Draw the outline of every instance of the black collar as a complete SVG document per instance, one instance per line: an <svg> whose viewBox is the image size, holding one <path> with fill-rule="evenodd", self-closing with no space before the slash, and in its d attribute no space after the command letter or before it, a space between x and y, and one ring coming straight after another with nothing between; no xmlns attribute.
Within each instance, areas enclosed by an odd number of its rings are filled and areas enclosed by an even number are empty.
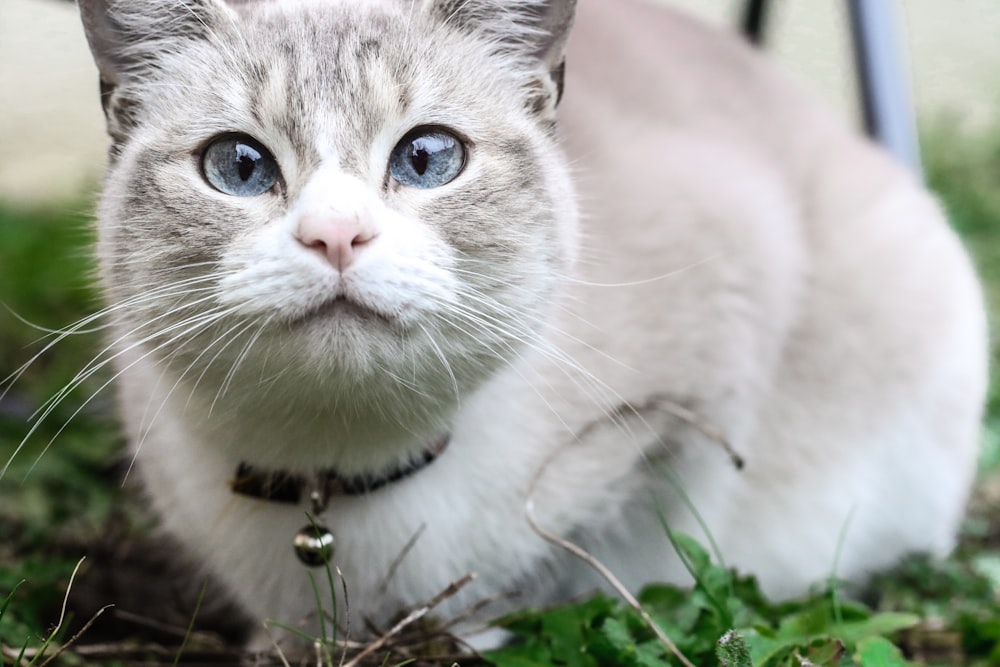
<svg viewBox="0 0 1000 667"><path fill-rule="evenodd" d="M364 475L348 477L342 476L332 469L322 470L312 475L304 475L281 470L275 471L264 471L242 462L238 466L234 478L230 483L233 493L278 503L298 504L303 498L312 496L314 504L318 501L324 507L330 497L341 495L355 496L373 492L389 484L405 478L419 471L433 462L447 447L450 438L446 436L415 459L380 476L368 476Z"/></svg>

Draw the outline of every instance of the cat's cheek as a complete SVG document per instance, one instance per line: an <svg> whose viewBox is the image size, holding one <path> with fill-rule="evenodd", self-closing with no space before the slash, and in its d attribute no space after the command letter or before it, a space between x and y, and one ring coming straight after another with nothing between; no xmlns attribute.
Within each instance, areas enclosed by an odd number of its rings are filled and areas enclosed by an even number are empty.
<svg viewBox="0 0 1000 667"><path fill-rule="evenodd" d="M427 243L406 243L404 234L376 249L343 278L344 291L348 297L371 309L388 315L404 327L410 327L446 314L454 308L459 290L458 282L450 267L453 261L444 249Z"/></svg>
<svg viewBox="0 0 1000 667"><path fill-rule="evenodd" d="M340 276L336 272L328 271L319 257L306 251L290 232L288 220L264 227L235 241L223 255L218 297L219 302L233 307L236 315L255 316L271 316L286 320L297 319L322 306L337 290Z"/></svg>

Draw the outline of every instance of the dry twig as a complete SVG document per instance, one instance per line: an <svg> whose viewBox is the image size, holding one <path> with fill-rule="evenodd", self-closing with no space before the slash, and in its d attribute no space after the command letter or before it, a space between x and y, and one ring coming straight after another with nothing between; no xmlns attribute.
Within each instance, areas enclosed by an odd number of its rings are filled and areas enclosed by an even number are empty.
<svg viewBox="0 0 1000 667"><path fill-rule="evenodd" d="M534 515L534 501L530 498L526 501L525 510L527 519L532 529L541 537L552 544L562 548L585 562L595 569L640 616L649 628L672 654L686 667L696 667L680 651L676 645L654 621L631 593L602 562L578 545L548 531L539 526Z"/></svg>
<svg viewBox="0 0 1000 667"><path fill-rule="evenodd" d="M674 401L661 396L653 396L645 405L631 408L637 412L644 408L656 409L670 414L698 430L705 436L719 444L727 454L737 470L742 470L745 464L743 457L736 452L727 438L721 431L710 424L693 411Z"/></svg>
<svg viewBox="0 0 1000 667"><path fill-rule="evenodd" d="M283 665L283 667L291 667L278 642L271 631L269 624L265 620L262 624L263 628L274 648L275 652Z"/></svg>
<svg viewBox="0 0 1000 667"><path fill-rule="evenodd" d="M427 524L422 523L402 548L390 565L384 578L379 587L379 592L384 595L388 590L389 584L391 580L395 575L399 567L413 548L422 534L426 530Z"/></svg>
<svg viewBox="0 0 1000 667"><path fill-rule="evenodd" d="M389 630L372 642L342 667L356 667L365 658L381 648L393 637L410 625L422 618L443 601L455 595L475 578L475 574L470 573L452 583L428 602L411 612L404 618L397 623Z"/></svg>
<svg viewBox="0 0 1000 667"><path fill-rule="evenodd" d="M101 608L85 623L83 627L66 642L61 645L54 653L40 664L40 667L46 667L61 654L76 643L83 634L86 633L96 620L108 609L115 605L106 605Z"/></svg>

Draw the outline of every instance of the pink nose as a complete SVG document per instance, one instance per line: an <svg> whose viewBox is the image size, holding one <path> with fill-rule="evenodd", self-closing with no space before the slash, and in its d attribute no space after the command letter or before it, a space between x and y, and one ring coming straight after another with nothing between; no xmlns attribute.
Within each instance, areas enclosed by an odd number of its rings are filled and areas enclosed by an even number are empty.
<svg viewBox="0 0 1000 667"><path fill-rule="evenodd" d="M343 271L353 263L359 251L377 236L377 232L371 224L365 222L358 215L338 215L329 213L325 215L313 214L304 216L299 223L298 240L307 247L321 252L336 269Z"/></svg>

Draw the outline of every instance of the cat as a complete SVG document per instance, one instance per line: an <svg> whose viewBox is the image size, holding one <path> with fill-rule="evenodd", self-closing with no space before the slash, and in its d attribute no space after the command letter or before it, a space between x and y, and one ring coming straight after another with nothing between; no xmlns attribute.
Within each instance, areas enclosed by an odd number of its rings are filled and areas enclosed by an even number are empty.
<svg viewBox="0 0 1000 667"><path fill-rule="evenodd" d="M314 579L328 562L342 577L350 602L320 586L323 607L380 625L430 599L470 572L478 576L435 609L444 618L492 597L491 612L567 599L605 585L590 567L545 536L582 545L633 590L650 581L685 582L689 576L670 545L667 528L714 541L726 564L755 574L768 595L791 596L832 575L857 583L914 550L943 555L952 547L973 478L986 375L986 338L982 296L970 262L935 201L908 171L836 120L742 40L641 0L475 0L80 0L83 24L98 67L111 147L97 223L100 278L113 324L107 357L114 362L122 418L137 470L163 526L256 617L317 629Z"/></svg>

